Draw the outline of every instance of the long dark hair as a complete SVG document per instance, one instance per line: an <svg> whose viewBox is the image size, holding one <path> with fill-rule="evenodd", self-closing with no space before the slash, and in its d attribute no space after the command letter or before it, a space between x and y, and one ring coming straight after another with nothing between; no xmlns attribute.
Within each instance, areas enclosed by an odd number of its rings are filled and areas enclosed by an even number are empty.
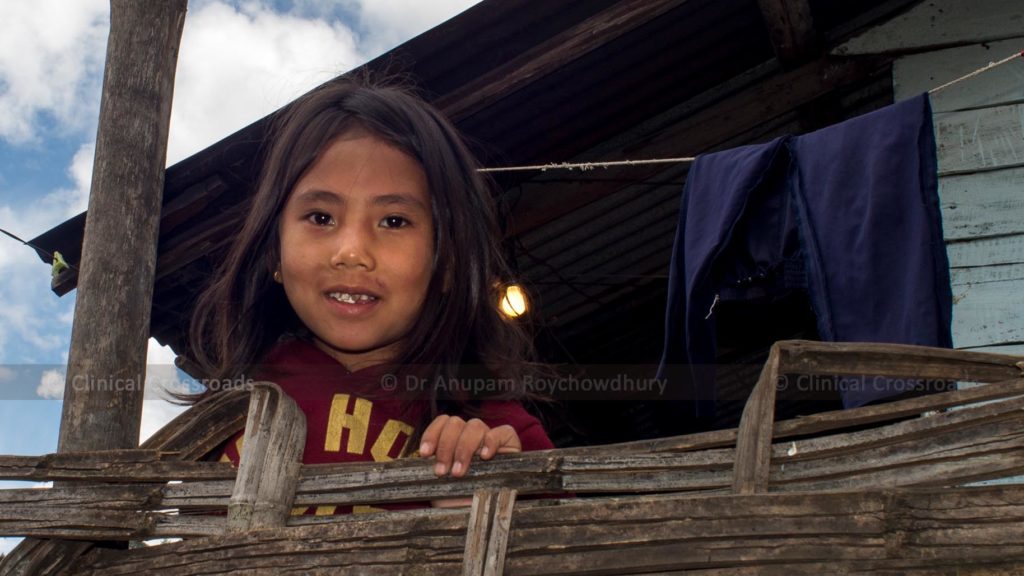
<svg viewBox="0 0 1024 576"><path fill-rule="evenodd" d="M210 285L197 300L190 328L191 359L203 377L224 380L235 379L256 365L284 333L303 328L280 287L271 277L281 258L278 219L295 184L330 143L344 133L357 128L370 131L416 159L426 172L434 224L434 267L423 306L394 365L398 369L420 370L433 379L457 379L465 366L484 366L490 375L507 383L490 394L506 398L527 398L523 377L544 369L537 363L531 338L522 326L503 317L498 310L497 282L509 279L509 270L502 253L491 181L477 172L478 165L455 128L438 110L403 88L362 79L343 78L320 87L297 100L275 120L259 182L244 224ZM463 406L468 399L448 392L444 387L430 386L420 392L428 394L431 417L454 403ZM194 399L216 392L211 388Z"/></svg>

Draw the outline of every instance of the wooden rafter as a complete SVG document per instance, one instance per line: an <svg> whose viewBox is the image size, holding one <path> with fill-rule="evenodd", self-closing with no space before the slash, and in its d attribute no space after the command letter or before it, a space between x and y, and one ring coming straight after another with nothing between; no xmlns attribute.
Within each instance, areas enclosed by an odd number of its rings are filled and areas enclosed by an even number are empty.
<svg viewBox="0 0 1024 576"><path fill-rule="evenodd" d="M650 0L642 2L621 2L585 20L563 32L537 45L501 66L449 93L434 103L456 122L470 115L500 98L562 68L567 64L616 39L676 7L684 4L687 0Z"/></svg>
<svg viewBox="0 0 1024 576"><path fill-rule="evenodd" d="M818 35L815 29L808 0L757 0L763 16L776 57L785 67L804 61L813 54L818 45Z"/></svg>

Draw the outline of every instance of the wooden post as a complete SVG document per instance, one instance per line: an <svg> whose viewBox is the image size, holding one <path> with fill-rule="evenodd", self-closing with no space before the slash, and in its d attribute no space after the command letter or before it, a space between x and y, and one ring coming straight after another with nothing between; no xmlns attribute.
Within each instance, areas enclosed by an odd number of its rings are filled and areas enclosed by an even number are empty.
<svg viewBox="0 0 1024 576"><path fill-rule="evenodd" d="M95 156L68 365L58 450L63 451L101 450L134 447L138 445L153 287L174 76L187 0L110 0L110 26Z"/></svg>
<svg viewBox="0 0 1024 576"><path fill-rule="evenodd" d="M463 576L501 576L504 570L513 509L518 491L507 487L498 489L482 489L475 492L470 511L463 557Z"/></svg>
<svg viewBox="0 0 1024 576"><path fill-rule="evenodd" d="M737 494L751 494L767 492L768 488L776 395L780 369L780 357L784 344L775 343L772 347L759 379L745 405L738 428L734 466L733 491Z"/></svg>
<svg viewBox="0 0 1024 576"><path fill-rule="evenodd" d="M239 468L228 507L227 532L245 532L283 527L290 513L295 496L306 438L306 419L298 405L275 384L268 382L255 383L251 396Z"/></svg>

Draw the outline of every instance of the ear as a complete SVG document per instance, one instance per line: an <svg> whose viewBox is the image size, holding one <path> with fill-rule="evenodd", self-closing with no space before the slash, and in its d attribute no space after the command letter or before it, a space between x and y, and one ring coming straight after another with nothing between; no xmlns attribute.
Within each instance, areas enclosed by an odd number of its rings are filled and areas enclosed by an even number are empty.
<svg viewBox="0 0 1024 576"><path fill-rule="evenodd" d="M282 267L280 257L276 254L268 254L265 258L264 262L265 270L270 271L273 281L279 284L283 284Z"/></svg>

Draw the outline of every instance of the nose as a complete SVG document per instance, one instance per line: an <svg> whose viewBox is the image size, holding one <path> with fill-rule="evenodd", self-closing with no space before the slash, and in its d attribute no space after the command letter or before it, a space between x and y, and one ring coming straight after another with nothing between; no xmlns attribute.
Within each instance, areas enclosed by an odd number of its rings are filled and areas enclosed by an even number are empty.
<svg viewBox="0 0 1024 576"><path fill-rule="evenodd" d="M339 229L337 236L337 243L330 260L331 267L342 268L363 268L367 270L375 269L375 259L373 255L373 238L372 231L366 229L361 226L347 226Z"/></svg>

